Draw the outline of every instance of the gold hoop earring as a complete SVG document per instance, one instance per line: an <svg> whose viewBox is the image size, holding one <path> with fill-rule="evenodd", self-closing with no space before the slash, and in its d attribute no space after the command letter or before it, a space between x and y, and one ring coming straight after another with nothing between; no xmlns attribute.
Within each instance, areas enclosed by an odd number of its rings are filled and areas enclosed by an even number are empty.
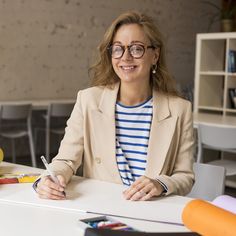
<svg viewBox="0 0 236 236"><path fill-rule="evenodd" d="M155 65L152 65L152 74L156 74L157 70L157 64L153 64Z"/></svg>

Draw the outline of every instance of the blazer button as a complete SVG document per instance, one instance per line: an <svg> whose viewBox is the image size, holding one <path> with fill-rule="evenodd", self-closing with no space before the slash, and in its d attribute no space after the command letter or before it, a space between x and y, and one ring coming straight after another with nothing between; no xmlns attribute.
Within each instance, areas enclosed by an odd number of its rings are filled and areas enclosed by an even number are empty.
<svg viewBox="0 0 236 236"><path fill-rule="evenodd" d="M96 156L95 160L97 164L100 164L101 162L101 158L97 157Z"/></svg>

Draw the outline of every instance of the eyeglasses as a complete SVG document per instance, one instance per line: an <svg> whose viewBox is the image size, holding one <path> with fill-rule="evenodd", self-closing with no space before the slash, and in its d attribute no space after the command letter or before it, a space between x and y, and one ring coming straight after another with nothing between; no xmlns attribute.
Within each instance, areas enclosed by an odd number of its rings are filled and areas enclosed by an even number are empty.
<svg viewBox="0 0 236 236"><path fill-rule="evenodd" d="M155 47L150 45L151 46L146 46L139 44L132 44L127 46L119 45L112 45L109 47L108 48L110 54L112 58L116 59L120 59L123 55L127 47L129 53L132 57L136 59L140 59L144 54L145 53L145 49L150 49L148 48L155 49Z"/></svg>

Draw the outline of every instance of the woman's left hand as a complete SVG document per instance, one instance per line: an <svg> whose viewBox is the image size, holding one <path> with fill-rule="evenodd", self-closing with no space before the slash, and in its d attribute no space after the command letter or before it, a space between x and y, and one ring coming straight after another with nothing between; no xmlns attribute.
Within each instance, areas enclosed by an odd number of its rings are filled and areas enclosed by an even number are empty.
<svg viewBox="0 0 236 236"><path fill-rule="evenodd" d="M163 193L164 189L162 185L156 180L149 178L145 176L142 176L134 182L130 187L123 192L123 194L126 200L139 201L143 201L148 200L155 196L159 196Z"/></svg>

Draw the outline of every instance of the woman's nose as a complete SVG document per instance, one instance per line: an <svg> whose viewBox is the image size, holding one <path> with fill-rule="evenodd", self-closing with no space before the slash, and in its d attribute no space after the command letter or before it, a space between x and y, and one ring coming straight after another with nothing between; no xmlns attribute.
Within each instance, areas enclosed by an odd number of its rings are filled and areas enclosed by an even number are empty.
<svg viewBox="0 0 236 236"><path fill-rule="evenodd" d="M130 53L129 49L127 48L126 48L122 57L123 60L132 60L133 58Z"/></svg>

